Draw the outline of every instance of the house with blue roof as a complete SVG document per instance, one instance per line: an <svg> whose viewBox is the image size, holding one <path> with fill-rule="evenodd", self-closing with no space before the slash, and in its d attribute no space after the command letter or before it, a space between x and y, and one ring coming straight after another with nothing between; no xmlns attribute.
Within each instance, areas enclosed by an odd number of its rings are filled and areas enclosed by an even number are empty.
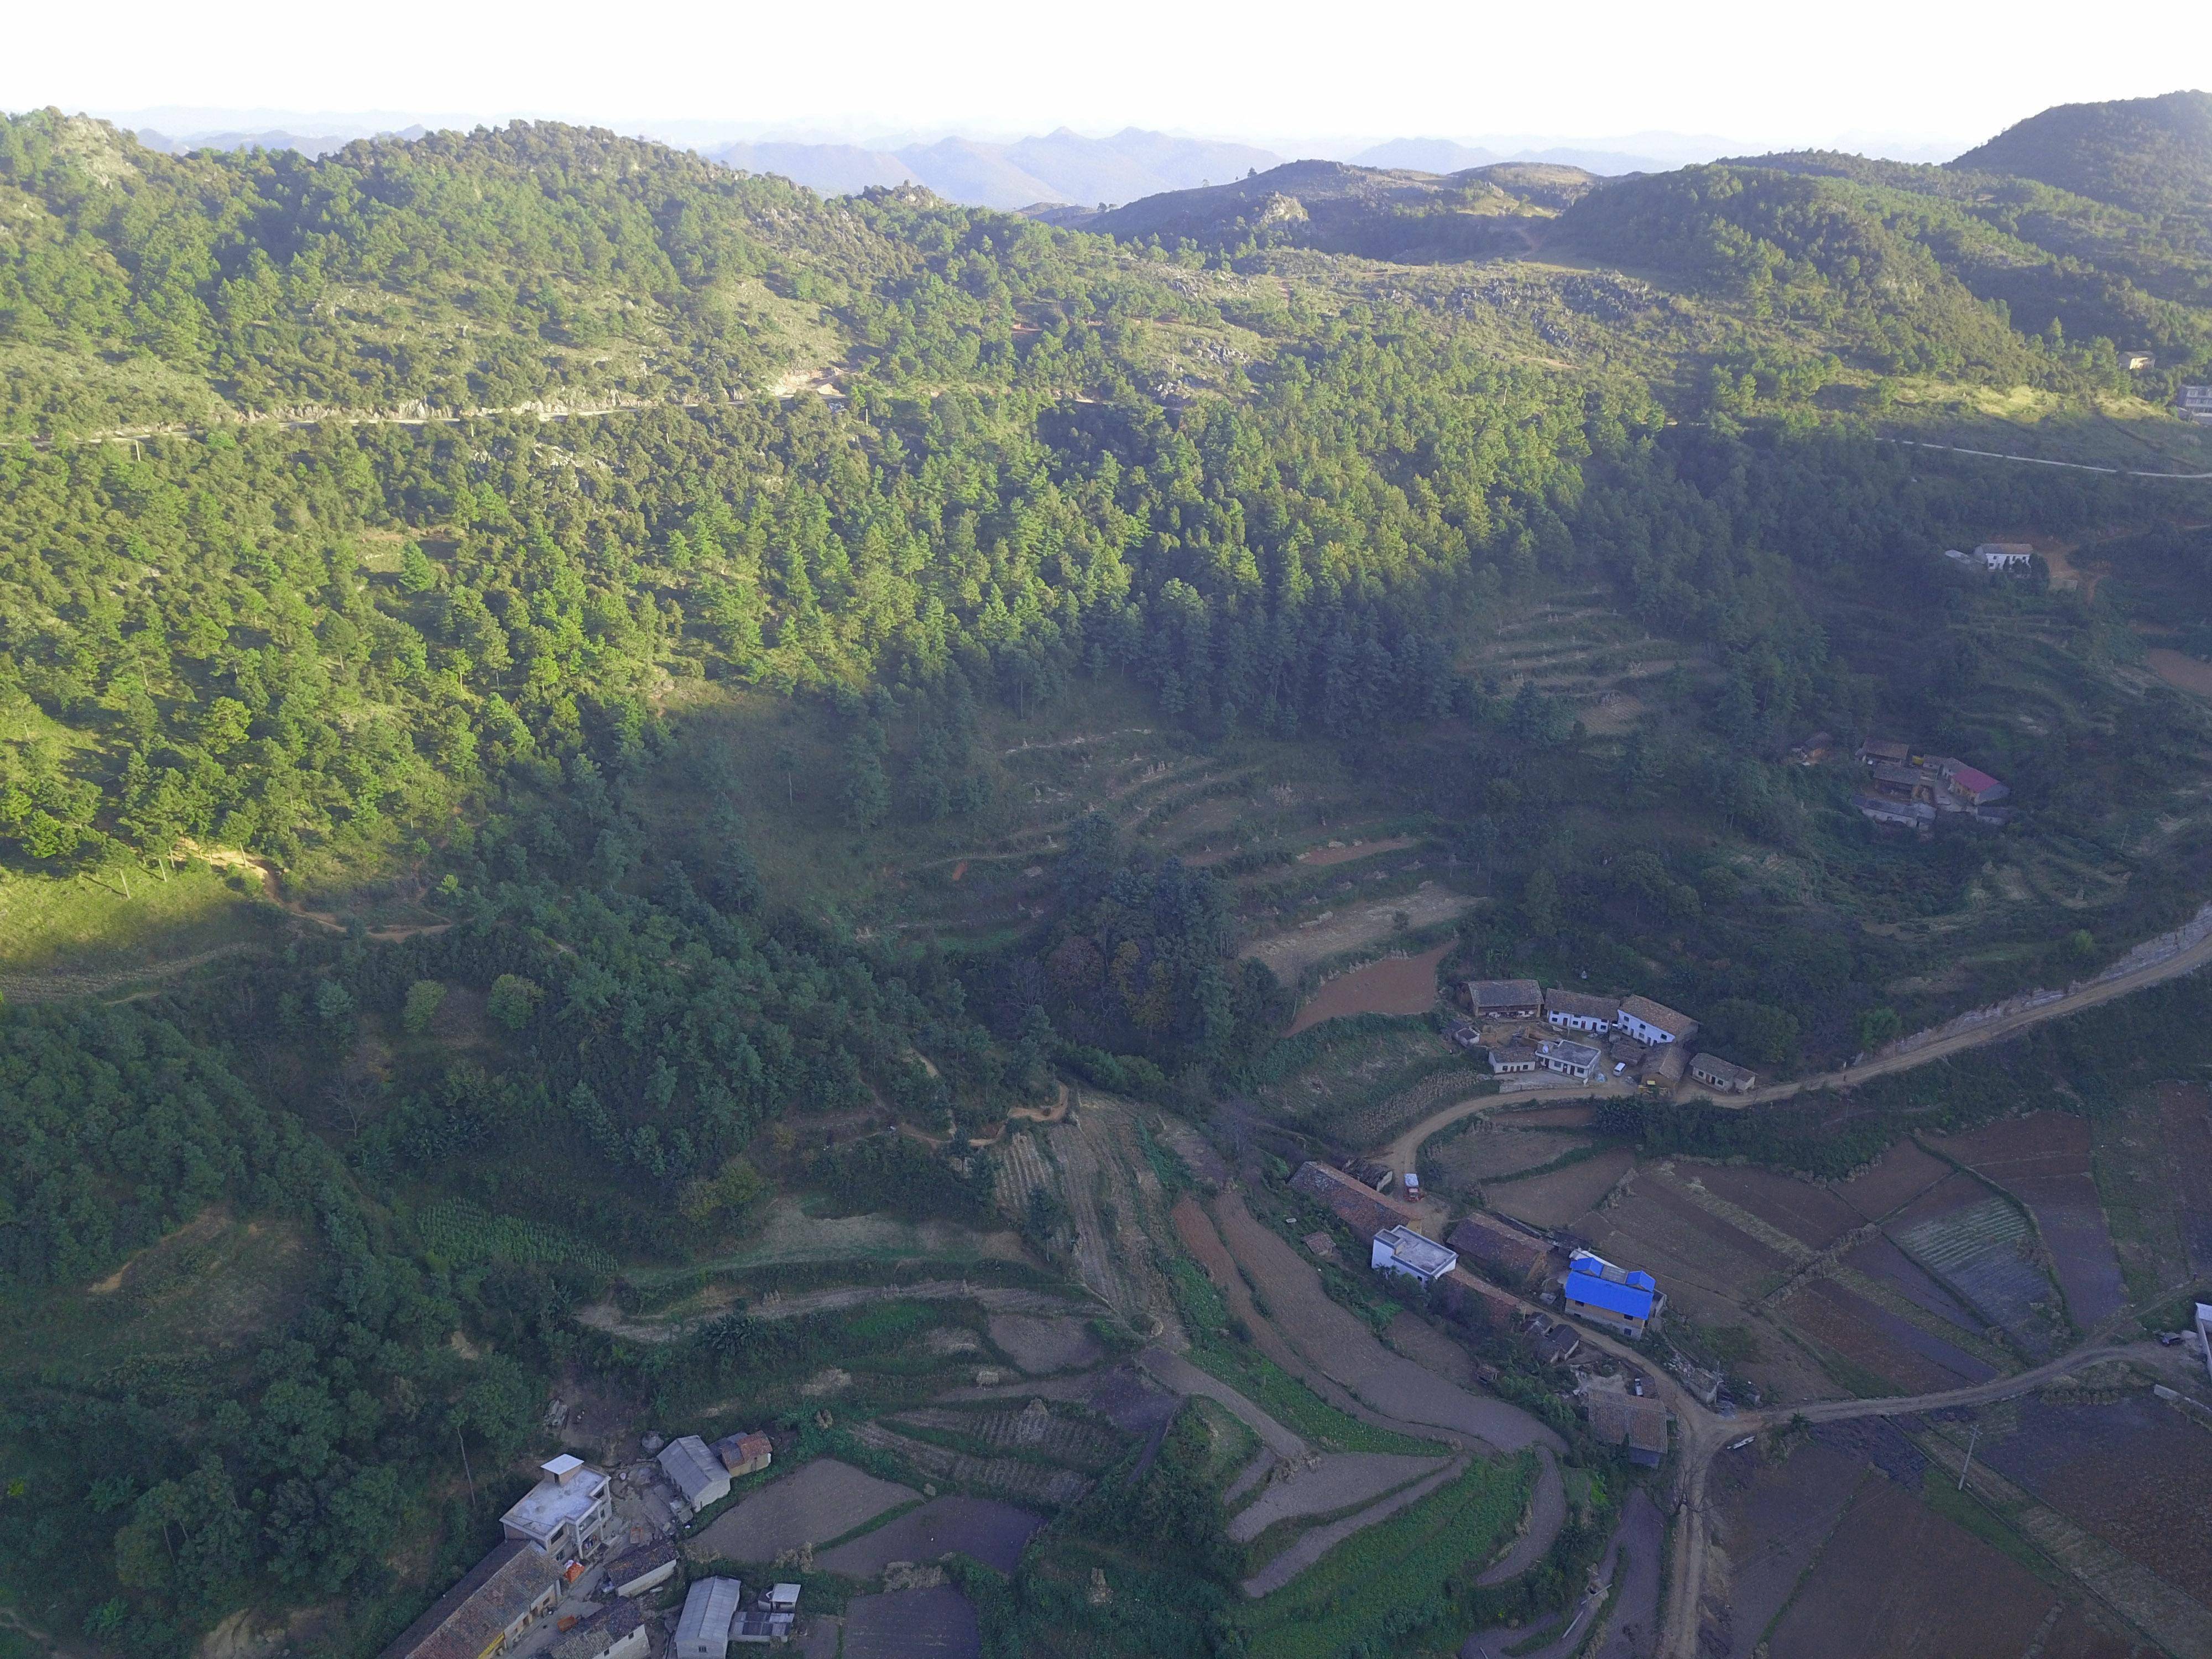
<svg viewBox="0 0 2212 1659"><path fill-rule="evenodd" d="M1562 1286L1563 1303L1568 1313L1633 1338L1658 1325L1666 1300L1650 1274L1638 1270L1626 1270L1587 1250L1576 1250Z"/></svg>

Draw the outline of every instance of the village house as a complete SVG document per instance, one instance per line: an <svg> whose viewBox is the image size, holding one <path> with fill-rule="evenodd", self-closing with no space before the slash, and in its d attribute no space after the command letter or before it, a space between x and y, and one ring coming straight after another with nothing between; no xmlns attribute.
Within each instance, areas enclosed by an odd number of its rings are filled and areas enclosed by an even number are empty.
<svg viewBox="0 0 2212 1659"><path fill-rule="evenodd" d="M1289 1183L1291 1189L1310 1196L1327 1206L1357 1237L1368 1237L1417 1219L1413 1211L1364 1187L1344 1171L1310 1161L1298 1168Z"/></svg>
<svg viewBox="0 0 2212 1659"><path fill-rule="evenodd" d="M1525 1041L1516 1040L1512 1042L1491 1048L1487 1063L1494 1074L1532 1073L1537 1067L1538 1055L1535 1046Z"/></svg>
<svg viewBox="0 0 2212 1659"><path fill-rule="evenodd" d="M1425 1286L1431 1285L1459 1265L1455 1252L1401 1224L1374 1235L1370 1266L1374 1270L1413 1278Z"/></svg>
<svg viewBox="0 0 2212 1659"><path fill-rule="evenodd" d="M1714 1054L1701 1052L1691 1064L1691 1073L1699 1082L1723 1092L1745 1093L1756 1085L1755 1073Z"/></svg>
<svg viewBox="0 0 2212 1659"><path fill-rule="evenodd" d="M2184 385L2179 388L2178 411L2184 418L2200 423L2212 423L2212 386Z"/></svg>
<svg viewBox="0 0 2212 1659"><path fill-rule="evenodd" d="M1640 1086L1657 1091L1673 1091L1684 1078L1686 1066L1685 1045L1679 1043L1668 1043L1650 1050L1638 1071Z"/></svg>
<svg viewBox="0 0 2212 1659"><path fill-rule="evenodd" d="M1504 1285L1533 1292L1549 1275L1554 1252L1548 1240L1503 1218L1487 1212L1475 1212L1456 1224L1446 1235L1445 1243L1463 1259L1475 1261Z"/></svg>
<svg viewBox="0 0 2212 1659"><path fill-rule="evenodd" d="M1870 738L1861 744L1856 753L1862 763L1869 768L1884 763L1899 765L1910 764L1911 752L1909 744L1897 740Z"/></svg>
<svg viewBox="0 0 2212 1659"><path fill-rule="evenodd" d="M1562 1288L1563 1304L1570 1313L1636 1338L1657 1323L1665 1303L1650 1273L1625 1270L1587 1250L1578 1250L1573 1254Z"/></svg>
<svg viewBox="0 0 2212 1659"><path fill-rule="evenodd" d="M544 1477L501 1516L505 1536L530 1544L562 1561L590 1559L600 1551L612 1510L609 1477L566 1453L540 1465Z"/></svg>
<svg viewBox="0 0 2212 1659"><path fill-rule="evenodd" d="M737 1621L742 1597L742 1583L735 1579L709 1577L691 1583L678 1620L672 1650L672 1659L727 1659L732 1626Z"/></svg>
<svg viewBox="0 0 2212 1659"><path fill-rule="evenodd" d="M1565 1038L1547 1038L1535 1045L1535 1052L1541 1064L1550 1070L1581 1081L1588 1081L1602 1058L1601 1051L1595 1046Z"/></svg>
<svg viewBox="0 0 2212 1659"><path fill-rule="evenodd" d="M601 1583L618 1596L627 1598L640 1596L670 1582L675 1575L678 1556L673 1541L660 1540L641 1545L610 1559L603 1569Z"/></svg>
<svg viewBox="0 0 2212 1659"><path fill-rule="evenodd" d="M1932 829L1937 817L1937 810L1932 804L1910 800L1899 800L1879 795L1862 794L1854 798L1854 805L1862 816L1872 822L1893 827L1918 830Z"/></svg>
<svg viewBox="0 0 2212 1659"><path fill-rule="evenodd" d="M2123 354L2123 365L2129 372L2142 372L2154 369L2156 366L2155 354L2146 350L2132 350Z"/></svg>
<svg viewBox="0 0 2212 1659"><path fill-rule="evenodd" d="M557 1605L562 1583L562 1562L524 1540L511 1537L495 1547L383 1650L381 1659L487 1659L505 1651Z"/></svg>
<svg viewBox="0 0 2212 1659"><path fill-rule="evenodd" d="M1566 1364L1580 1348L1580 1335L1566 1322L1540 1320L1531 1328L1532 1347L1535 1357L1540 1364L1549 1366Z"/></svg>
<svg viewBox="0 0 2212 1659"><path fill-rule="evenodd" d="M1668 1413L1659 1401L1613 1389L1593 1389L1586 1395L1592 1437L1604 1445L1625 1446L1630 1462L1646 1467L1656 1467L1663 1459L1668 1447Z"/></svg>
<svg viewBox="0 0 2212 1659"><path fill-rule="evenodd" d="M1555 988L1544 994L1544 1018L1556 1030L1601 1033L1613 1030L1620 1006L1615 999L1589 995Z"/></svg>
<svg viewBox="0 0 2212 1659"><path fill-rule="evenodd" d="M1480 1020L1534 1019L1542 1012L1543 993L1536 981L1532 980L1471 981L1467 987L1472 1011Z"/></svg>
<svg viewBox="0 0 2212 1659"><path fill-rule="evenodd" d="M1896 800L1935 802L1940 781L1939 775L1924 768L1885 762L1876 763L1869 769L1872 784L1876 793Z"/></svg>
<svg viewBox="0 0 2212 1659"><path fill-rule="evenodd" d="M1833 750L1835 740L1832 733L1824 730L1814 733L1802 742L1791 747L1790 757L1794 763L1805 767L1816 766L1828 758Z"/></svg>
<svg viewBox="0 0 2212 1659"><path fill-rule="evenodd" d="M1948 793L1956 799L1958 810L1979 807L2006 798L2011 793L2008 786L1994 777L1957 759L1948 757L1932 757L1928 763L1947 786Z"/></svg>
<svg viewBox="0 0 2212 1659"><path fill-rule="evenodd" d="M1640 994L1622 999L1618 1010L1618 1029L1648 1046L1687 1041L1698 1030L1697 1021Z"/></svg>
<svg viewBox="0 0 2212 1659"><path fill-rule="evenodd" d="M556 1639L550 1650L551 1659L645 1659L650 1645L650 1631L641 1608L634 1600L623 1599L588 1616L571 1630Z"/></svg>
<svg viewBox="0 0 2212 1659"><path fill-rule="evenodd" d="M1978 545L1973 551L1973 558L1985 570L1993 572L2001 571L2024 570L2031 567L2034 550L2029 544L1988 542Z"/></svg>
<svg viewBox="0 0 2212 1659"><path fill-rule="evenodd" d="M695 1512L714 1504L727 1496L731 1488L729 1471L699 1436L690 1434L670 1442L657 1455L658 1463L685 1502Z"/></svg>
<svg viewBox="0 0 2212 1659"><path fill-rule="evenodd" d="M713 1449L732 1479L752 1474L770 1467L774 1445L767 1433L757 1431L733 1433L714 1443Z"/></svg>

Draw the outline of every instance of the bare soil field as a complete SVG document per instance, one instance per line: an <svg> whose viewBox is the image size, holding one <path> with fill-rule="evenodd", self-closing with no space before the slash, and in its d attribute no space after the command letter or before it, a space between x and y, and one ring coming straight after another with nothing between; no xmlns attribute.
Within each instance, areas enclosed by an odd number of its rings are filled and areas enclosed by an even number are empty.
<svg viewBox="0 0 2212 1659"><path fill-rule="evenodd" d="M1344 905L1294 929L1251 942L1242 954L1261 960L1285 982L1296 984L1308 968L1343 954L1381 944L1400 932L1451 923L1476 904L1476 900L1425 879L1417 889L1371 901Z"/></svg>
<svg viewBox="0 0 2212 1659"><path fill-rule="evenodd" d="M1285 1035L1292 1035L1328 1019L1364 1013L1408 1015L1427 1012L1437 1002L1436 968L1454 946L1446 943L1415 956L1387 957L1329 979L1297 1012Z"/></svg>
<svg viewBox="0 0 2212 1659"><path fill-rule="evenodd" d="M1112 1463L1127 1443L1116 1433L1097 1422L1034 1408L1042 1400L1020 1410L977 1411L930 1407L903 1413L891 1419L894 1423L963 1436L997 1449L1030 1453L1070 1467L1097 1472Z"/></svg>
<svg viewBox="0 0 2212 1659"><path fill-rule="evenodd" d="M1719 1455L1713 1464L1709 1490L1714 1510L1715 1549L1709 1559L1711 1577L1699 1650L1712 1659L1749 1659L1761 1649L1767 1627L1789 1601L1805 1571L1869 1474L1865 1466L1816 1443L1798 1443L1782 1461L1763 1459L1756 1445Z"/></svg>
<svg viewBox="0 0 2212 1659"><path fill-rule="evenodd" d="M1067 1316L1042 1317L1015 1313L994 1314L987 1327L991 1341L1026 1374L1034 1376L1094 1365L1105 1357L1103 1350L1084 1322Z"/></svg>
<svg viewBox="0 0 2212 1659"><path fill-rule="evenodd" d="M981 1628L975 1610L960 1592L948 1584L928 1589L905 1590L854 1598L847 1606L842 1652L844 1659L975 1659L981 1650Z"/></svg>
<svg viewBox="0 0 2212 1659"><path fill-rule="evenodd" d="M1323 1454L1310 1466L1282 1465L1257 1498L1231 1518L1227 1529L1231 1540L1248 1543L1278 1522L1328 1514L1370 1501L1444 1468L1449 1459L1385 1453Z"/></svg>
<svg viewBox="0 0 2212 1659"><path fill-rule="evenodd" d="M1516 1406L1457 1387L1383 1346L1366 1323L1327 1296L1316 1270L1291 1245L1254 1218L1236 1193L1224 1193L1216 1199L1212 1211L1224 1240L1244 1272L1249 1275L1276 1326L1317 1370L1366 1402L1373 1409L1407 1425L1425 1425L1459 1431L1509 1453L1534 1443L1564 1449L1553 1431Z"/></svg>
<svg viewBox="0 0 2212 1659"><path fill-rule="evenodd" d="M1311 867L1330 866L1387 853L1403 850L1417 844L1416 837L1395 836L1364 842L1354 841L1347 844L1331 843L1310 848L1297 855L1295 862Z"/></svg>
<svg viewBox="0 0 2212 1659"><path fill-rule="evenodd" d="M741 1562L769 1561L782 1551L836 1539L900 1504L919 1502L922 1494L908 1486L878 1479L836 1459L818 1458L738 1503L719 1516L686 1547L695 1558L721 1558Z"/></svg>
<svg viewBox="0 0 2212 1659"><path fill-rule="evenodd" d="M1474 1126L1448 1138L1432 1141L1422 1155L1422 1172L1430 1184L1448 1184L1471 1188L1511 1178L1593 1144L1589 1137L1562 1132L1516 1127L1518 1121L1485 1117L1474 1120Z"/></svg>
<svg viewBox="0 0 2212 1659"><path fill-rule="evenodd" d="M1896 1143L1869 1168L1838 1188L1840 1196L1867 1219L1878 1220L1907 1203L1954 1173L1951 1167L1909 1140Z"/></svg>
<svg viewBox="0 0 2212 1659"><path fill-rule="evenodd" d="M2174 1409L2145 1394L2110 1405L2053 1405L2034 1395L2019 1401L2016 1431L2003 1434L2004 1417L1986 1414L1978 1452L2001 1474L2207 1607L2212 1606L2212 1538L2204 1523L2204 1494L2212 1489L2212 1435Z"/></svg>
<svg viewBox="0 0 2212 1659"><path fill-rule="evenodd" d="M1910 1394L1941 1392L1995 1376L1996 1369L1826 1278L1815 1278L1804 1284L1785 1304L1781 1316L1801 1336L1841 1356L1861 1371L1870 1372L1887 1384L1887 1392Z"/></svg>
<svg viewBox="0 0 2212 1659"><path fill-rule="evenodd" d="M2117 1109L2100 1115L2092 1123L2092 1167L2114 1248L2132 1291L2140 1296L2149 1287L2172 1290L2192 1278L2191 1259L2185 1236L2182 1186L2190 1173L2167 1154L2160 1106L2162 1086L2123 1096Z"/></svg>
<svg viewBox="0 0 2212 1659"><path fill-rule="evenodd" d="M1043 1524L1042 1517L1010 1504L988 1498L955 1495L935 1498L912 1511L817 1557L821 1569L864 1579L873 1577L892 1561L934 1562L949 1552L963 1553L1000 1572L1012 1573L1029 1538Z"/></svg>
<svg viewBox="0 0 2212 1659"><path fill-rule="evenodd" d="M1487 1188L1484 1194L1488 1206L1534 1225L1547 1228L1563 1227L1588 1212L1635 1162L1634 1152L1624 1147L1610 1149L1594 1158L1550 1173Z"/></svg>
<svg viewBox="0 0 2212 1659"><path fill-rule="evenodd" d="M1650 1272L1692 1317L1705 1322L1730 1323L1741 1308L1779 1286L1791 1264L1788 1259L1646 1175L1641 1173L1634 1185L1604 1209L1587 1212L1571 1224L1571 1231L1609 1260Z"/></svg>
<svg viewBox="0 0 2212 1659"><path fill-rule="evenodd" d="M2164 1149L2172 1186L2179 1202L2181 1230L2191 1270L2197 1274L2212 1273L2212 1092L2203 1085L2170 1083L2158 1085L2158 1100Z"/></svg>
<svg viewBox="0 0 2212 1659"><path fill-rule="evenodd" d="M1886 1235L1876 1234L1853 1248L1844 1258L1846 1266L1889 1287L1914 1305L1969 1333L1979 1334L1986 1328L1986 1322L1960 1301L1901 1251Z"/></svg>
<svg viewBox="0 0 2212 1659"><path fill-rule="evenodd" d="M1743 1209L1814 1251L1823 1249L1863 1222L1856 1209L1828 1188L1751 1167L1680 1166L1684 1176L1694 1176L1711 1193Z"/></svg>
<svg viewBox="0 0 2212 1659"><path fill-rule="evenodd" d="M2212 664L2167 647L2153 647L2145 653L2148 664L2161 680L2178 689L2212 697Z"/></svg>
<svg viewBox="0 0 2212 1659"><path fill-rule="evenodd" d="M1772 1652L1795 1659L2019 1659L2059 1599L2025 1569L1885 1479L1872 1480L1836 1530L1773 1633Z"/></svg>
<svg viewBox="0 0 2212 1659"><path fill-rule="evenodd" d="M1588 1128L1593 1125L1596 1109L1589 1104L1562 1104L1502 1111L1498 1115L1500 1124L1512 1127L1544 1128Z"/></svg>
<svg viewBox="0 0 2212 1659"><path fill-rule="evenodd" d="M1456 1386L1471 1389L1477 1383L1473 1358L1466 1347L1408 1310L1395 1316L1383 1334L1388 1345L1431 1373Z"/></svg>
<svg viewBox="0 0 2212 1659"><path fill-rule="evenodd" d="M1614 1542L1619 1551L1615 1599L1604 1626L1591 1650L1592 1659L1644 1659L1653 1651L1658 1634L1662 1581L1662 1558L1665 1545L1665 1521L1643 1487L1632 1491L1623 1508L1621 1524Z"/></svg>
<svg viewBox="0 0 2212 1659"><path fill-rule="evenodd" d="M2000 1121L1946 1140L1944 1150L2026 1204L2052 1258L2054 1271L2075 1322L2084 1329L2093 1328L2118 1311L2126 1301L2124 1284L2091 1170L2091 1129L2087 1119L2062 1113L2041 1112L2025 1118Z"/></svg>

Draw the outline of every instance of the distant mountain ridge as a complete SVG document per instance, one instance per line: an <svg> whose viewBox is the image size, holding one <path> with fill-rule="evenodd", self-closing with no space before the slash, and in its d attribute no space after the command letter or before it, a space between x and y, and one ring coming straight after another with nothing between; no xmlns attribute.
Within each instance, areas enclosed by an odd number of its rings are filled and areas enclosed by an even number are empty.
<svg viewBox="0 0 2212 1659"><path fill-rule="evenodd" d="M2017 124L1948 164L1954 169L2001 173L2033 179L2086 197L2153 216L2180 214L2212 224L2212 94L2185 89L2152 98L2054 106Z"/></svg>

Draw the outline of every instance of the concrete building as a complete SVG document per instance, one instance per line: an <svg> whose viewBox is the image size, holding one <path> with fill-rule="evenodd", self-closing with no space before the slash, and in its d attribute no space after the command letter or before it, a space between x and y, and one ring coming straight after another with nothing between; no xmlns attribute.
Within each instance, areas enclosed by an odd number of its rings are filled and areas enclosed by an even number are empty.
<svg viewBox="0 0 2212 1659"><path fill-rule="evenodd" d="M382 1651L381 1659L486 1659L503 1652L556 1607L562 1589L561 1562L525 1540L511 1538L498 1546Z"/></svg>
<svg viewBox="0 0 2212 1659"><path fill-rule="evenodd" d="M501 1517L506 1537L525 1541L562 1561L592 1559L603 1547L612 1510L609 1477L566 1453L540 1466L544 1477Z"/></svg>
<svg viewBox="0 0 2212 1659"><path fill-rule="evenodd" d="M1701 1053L1691 1063L1691 1073L1701 1083L1723 1092L1741 1093L1748 1091L1756 1084L1756 1073L1714 1054Z"/></svg>
<svg viewBox="0 0 2212 1659"><path fill-rule="evenodd" d="M1370 1264L1374 1270L1411 1277L1428 1286L1458 1266L1455 1252L1402 1225L1374 1235Z"/></svg>
<svg viewBox="0 0 2212 1659"><path fill-rule="evenodd" d="M739 1612L742 1593L741 1581L714 1577L692 1582L678 1620L672 1649L672 1659L726 1659L732 1630Z"/></svg>
<svg viewBox="0 0 2212 1659"><path fill-rule="evenodd" d="M1698 1030L1697 1022L1688 1017L1645 997L1636 995L1623 999L1618 1007L1617 1029L1649 1046L1686 1041Z"/></svg>
<svg viewBox="0 0 2212 1659"><path fill-rule="evenodd" d="M2185 385L2179 388L2178 412L2185 418L2201 423L2212 423L2212 386L2197 386Z"/></svg>
<svg viewBox="0 0 2212 1659"><path fill-rule="evenodd" d="M1487 1020L1533 1019L1542 1011L1543 992L1534 980L1471 981L1468 986L1471 1009L1478 1018Z"/></svg>
<svg viewBox="0 0 2212 1659"><path fill-rule="evenodd" d="M1548 1069L1579 1081L1588 1081L1603 1058L1601 1051L1595 1046L1561 1037L1546 1039L1535 1045L1535 1052L1540 1063Z"/></svg>
<svg viewBox="0 0 2212 1659"><path fill-rule="evenodd" d="M754 1474L770 1467L774 1445L767 1433L754 1430L730 1435L714 1443L713 1449L732 1479Z"/></svg>
<svg viewBox="0 0 2212 1659"><path fill-rule="evenodd" d="M1973 551L1973 559L1984 570L1993 571L2026 570L2031 567L2034 549L2028 544L1990 542L1978 544Z"/></svg>
<svg viewBox="0 0 2212 1659"><path fill-rule="evenodd" d="M657 1462L691 1509L696 1511L714 1504L729 1494L730 1473L699 1436L692 1435L672 1440L658 1453Z"/></svg>
<svg viewBox="0 0 2212 1659"><path fill-rule="evenodd" d="M1588 995L1555 988L1544 993L1544 1018L1555 1030L1603 1033L1614 1029L1620 1006L1616 999Z"/></svg>
<svg viewBox="0 0 2212 1659"><path fill-rule="evenodd" d="M650 1645L650 1632L641 1607L634 1600L618 1600L611 1606L595 1613L556 1640L550 1651L551 1659L645 1659Z"/></svg>
<svg viewBox="0 0 2212 1659"><path fill-rule="evenodd" d="M1957 805L1961 809L1983 806L2004 799L2011 793L2008 787L1995 777L1954 758L1936 757L1929 762L1947 787L1948 793L1957 798Z"/></svg>
<svg viewBox="0 0 2212 1659"><path fill-rule="evenodd" d="M1571 1314L1636 1338L1657 1323L1665 1303L1651 1276L1640 1271L1625 1270L1586 1250L1575 1252L1562 1288L1563 1304Z"/></svg>

